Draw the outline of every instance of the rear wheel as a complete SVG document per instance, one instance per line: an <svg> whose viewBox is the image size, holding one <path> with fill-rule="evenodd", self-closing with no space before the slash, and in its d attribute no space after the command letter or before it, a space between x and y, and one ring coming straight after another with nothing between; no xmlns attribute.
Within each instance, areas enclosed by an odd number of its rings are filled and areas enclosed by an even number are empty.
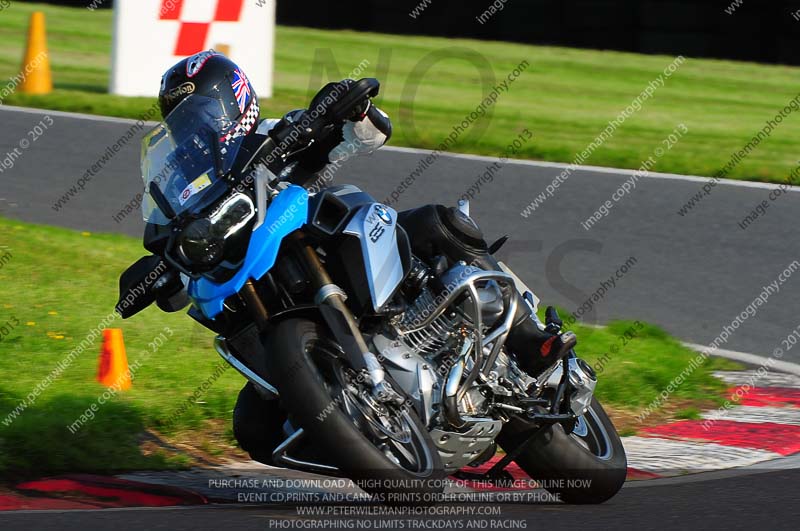
<svg viewBox="0 0 800 531"><path fill-rule="evenodd" d="M379 402L373 398L370 387L363 378L343 362L338 345L327 337L322 327L310 321L295 319L280 323L269 339L271 371L278 385L283 408L289 411L292 422L303 428L315 447L321 452L347 476L354 480L367 492L385 494L385 501L429 503L442 490L444 474L442 462L428 433L408 401L402 404ZM401 389L387 377L397 392Z"/></svg>
<svg viewBox="0 0 800 531"><path fill-rule="evenodd" d="M593 399L587 411L579 417L578 422L572 433L567 434L560 424L547 429L515 459L516 463L535 480L539 480L547 490L558 495L565 503L582 504L601 503L613 497L623 485L627 474L627 461L622 443L611 421L597 400ZM529 436L532 426L520 420L513 420L504 427L498 439L499 443L507 452L511 452Z"/></svg>

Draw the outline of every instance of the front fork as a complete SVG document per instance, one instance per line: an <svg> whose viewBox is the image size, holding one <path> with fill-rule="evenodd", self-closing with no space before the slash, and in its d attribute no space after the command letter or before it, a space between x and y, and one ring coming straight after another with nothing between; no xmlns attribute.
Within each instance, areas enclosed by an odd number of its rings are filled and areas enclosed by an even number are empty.
<svg viewBox="0 0 800 531"><path fill-rule="evenodd" d="M244 302L259 332L265 332L269 325L269 314L261 298L258 293L254 282L249 278L240 292L240 296Z"/></svg>
<svg viewBox="0 0 800 531"><path fill-rule="evenodd" d="M385 379L385 372L379 360L370 350L359 328L356 318L345 303L347 294L332 281L314 248L305 241L302 233L297 232L292 235L292 249L307 273L315 292L314 303L319 306L323 316L345 352L350 366L358 372L365 372L372 387L374 397L380 401L401 401L405 400L395 392ZM269 326L269 315L260 297L252 280L248 280L240 293L259 331L264 332Z"/></svg>
<svg viewBox="0 0 800 531"><path fill-rule="evenodd" d="M334 283L321 262L317 253L313 247L303 240L301 233L296 233L294 239L299 251L301 263L305 265L315 291L315 304L321 307L326 306L334 311L322 312L330 324L339 321L346 329L339 332L341 345L354 344L346 353L353 369L359 372L366 371L374 398L380 402L387 402L392 401L400 403L404 402L403 397L398 394L385 379L385 371L377 356L371 352L360 330L355 317L345 303L346 295L344 291ZM335 323L333 332L336 333Z"/></svg>

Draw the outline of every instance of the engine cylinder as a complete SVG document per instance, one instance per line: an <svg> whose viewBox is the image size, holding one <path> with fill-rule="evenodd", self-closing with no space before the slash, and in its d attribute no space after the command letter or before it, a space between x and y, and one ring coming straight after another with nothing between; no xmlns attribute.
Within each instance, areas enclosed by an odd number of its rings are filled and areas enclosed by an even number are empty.
<svg viewBox="0 0 800 531"><path fill-rule="evenodd" d="M438 309L439 305L430 290L425 289L413 302L403 316L397 327L401 335L401 340L410 348L423 355L436 355L447 345L451 337L452 331L456 329L460 322L459 315L448 315L446 311L422 330L413 330Z"/></svg>

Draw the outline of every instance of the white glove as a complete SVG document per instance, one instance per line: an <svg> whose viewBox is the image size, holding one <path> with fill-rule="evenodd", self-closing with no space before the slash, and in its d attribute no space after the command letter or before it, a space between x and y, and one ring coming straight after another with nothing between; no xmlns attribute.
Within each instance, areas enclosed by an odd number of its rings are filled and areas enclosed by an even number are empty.
<svg viewBox="0 0 800 531"><path fill-rule="evenodd" d="M369 154L375 151L381 147L387 142L388 138L385 134L380 131L365 113L365 117L361 121L355 122L347 121L343 127L343 141L331 151L328 158L331 163L340 163L345 161L353 156ZM384 117L388 119L388 115L379 109L375 109Z"/></svg>

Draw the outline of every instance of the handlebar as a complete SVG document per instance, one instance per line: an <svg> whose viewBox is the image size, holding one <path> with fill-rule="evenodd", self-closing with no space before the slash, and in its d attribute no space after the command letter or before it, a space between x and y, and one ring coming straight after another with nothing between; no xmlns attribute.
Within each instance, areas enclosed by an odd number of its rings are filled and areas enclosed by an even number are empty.
<svg viewBox="0 0 800 531"><path fill-rule="evenodd" d="M314 108L304 112L300 119L292 123L288 123L279 130L271 131L270 136L280 151L287 152L303 143L307 143L324 135L329 130L349 118L366 99L376 97L380 90L380 82L374 78L364 78L345 86L346 90L343 95L338 95L329 102L327 98Z"/></svg>
<svg viewBox="0 0 800 531"><path fill-rule="evenodd" d="M362 104L366 99L376 97L380 89L380 82L374 78L364 78L349 86L345 95L332 103L332 109L325 109L331 113L331 119L335 121L341 121L350 117L358 105Z"/></svg>

